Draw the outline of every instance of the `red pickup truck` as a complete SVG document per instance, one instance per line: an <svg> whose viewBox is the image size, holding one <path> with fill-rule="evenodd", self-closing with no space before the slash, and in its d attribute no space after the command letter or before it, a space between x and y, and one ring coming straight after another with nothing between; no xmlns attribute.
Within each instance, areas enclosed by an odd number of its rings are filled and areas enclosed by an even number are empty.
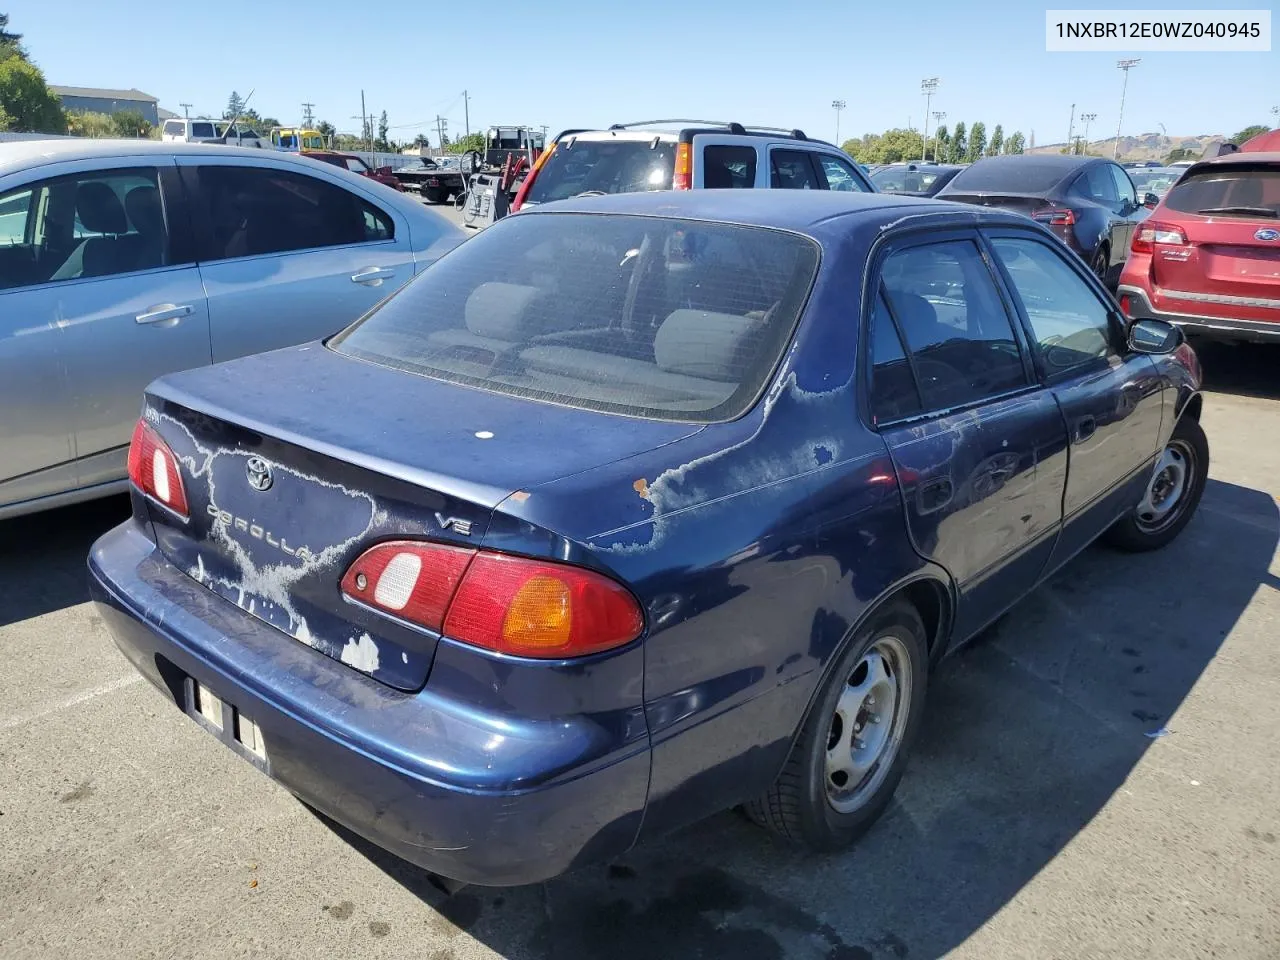
<svg viewBox="0 0 1280 960"><path fill-rule="evenodd" d="M404 188L400 181L391 171L391 167L371 168L360 156L332 151L305 151L304 156L341 167L394 188L403 192Z"/></svg>

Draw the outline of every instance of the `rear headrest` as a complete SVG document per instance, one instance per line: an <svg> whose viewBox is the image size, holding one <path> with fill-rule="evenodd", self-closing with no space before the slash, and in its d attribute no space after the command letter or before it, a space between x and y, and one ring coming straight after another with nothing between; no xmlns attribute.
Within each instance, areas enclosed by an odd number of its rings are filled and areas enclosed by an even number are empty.
<svg viewBox="0 0 1280 960"><path fill-rule="evenodd" d="M532 333L528 329L531 313L528 308L540 291L536 287L498 282L487 282L478 286L467 299L464 310L465 323L468 330L478 336L515 342L524 340Z"/></svg>
<svg viewBox="0 0 1280 960"><path fill-rule="evenodd" d="M670 314L658 329L654 344L655 361L661 370L725 382L738 382L744 377L746 363L750 358L750 342L763 328L763 321L739 315L687 309L679 309Z"/></svg>
<svg viewBox="0 0 1280 960"><path fill-rule="evenodd" d="M159 192L154 186L140 186L132 189L126 194L125 206L128 217L137 231L144 236L163 234L164 224Z"/></svg>
<svg viewBox="0 0 1280 960"><path fill-rule="evenodd" d="M939 321L935 307L923 296L894 290L889 296L910 349L917 350L940 343L956 333L955 329L946 326Z"/></svg>
<svg viewBox="0 0 1280 960"><path fill-rule="evenodd" d="M96 233L119 234L127 232L128 224L123 205L114 191L106 184L99 181L89 181L78 184L76 195L76 209L81 223L86 230Z"/></svg>

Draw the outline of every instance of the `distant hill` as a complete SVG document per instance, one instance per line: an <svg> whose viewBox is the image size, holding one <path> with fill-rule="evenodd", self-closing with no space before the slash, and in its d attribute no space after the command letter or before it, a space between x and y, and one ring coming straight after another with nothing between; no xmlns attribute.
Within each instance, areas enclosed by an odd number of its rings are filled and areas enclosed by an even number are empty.
<svg viewBox="0 0 1280 960"><path fill-rule="evenodd" d="M1173 149L1182 148L1192 151L1191 159L1199 159L1206 155L1216 155L1218 146L1226 140L1225 135L1169 136L1153 133L1120 138L1119 160L1163 160ZM1114 137L1103 140L1091 140L1086 147L1089 154L1111 158L1117 141ZM1045 154L1060 153L1066 147L1067 143L1056 143L1037 146L1026 151L1030 153Z"/></svg>

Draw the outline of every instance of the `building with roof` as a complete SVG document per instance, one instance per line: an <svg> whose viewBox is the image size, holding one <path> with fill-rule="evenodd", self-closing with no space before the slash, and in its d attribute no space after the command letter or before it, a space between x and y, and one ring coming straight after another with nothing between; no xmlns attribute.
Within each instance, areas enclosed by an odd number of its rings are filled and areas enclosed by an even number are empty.
<svg viewBox="0 0 1280 960"><path fill-rule="evenodd" d="M63 107L68 111L110 114L128 111L137 112L153 125L157 125L160 121L157 98L136 89L123 90L50 85L50 89L61 99Z"/></svg>

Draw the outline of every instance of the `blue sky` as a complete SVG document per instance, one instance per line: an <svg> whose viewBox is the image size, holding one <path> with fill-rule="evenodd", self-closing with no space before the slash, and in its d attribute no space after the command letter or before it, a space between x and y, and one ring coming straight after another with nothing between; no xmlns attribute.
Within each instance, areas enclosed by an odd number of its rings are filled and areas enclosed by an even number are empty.
<svg viewBox="0 0 1280 960"><path fill-rule="evenodd" d="M468 5L406 0L354 3L349 0L188 2L0 0L50 84L142 89L177 113L183 100L194 105L191 113L221 114L231 90L256 90L252 103L260 112L296 123L304 101L341 130L358 131L361 88L372 112L387 111L394 136L403 139L435 130L434 116L442 112L452 133L463 130L462 89L469 89L471 129L494 123L546 124L551 130L680 115L802 128L812 136L835 137L834 99L845 99L840 138L923 121L922 77L942 78L932 109L945 110L949 127L961 120L1035 133L1037 144L1066 140L1071 109L1098 114L1089 133L1095 139L1115 133L1122 78L1113 53L1045 53L1043 4L1014 0L791 4L758 0L651 0L617 5L579 0L540 0L508 5L490 29L483 11L468 17ZM1280 100L1280 51L1266 53L1146 53L1130 78L1123 128L1126 134L1166 130L1171 134L1232 133L1248 124L1275 121L1269 109ZM1130 1L1125 8L1194 8L1174 0L1154 4ZM1230 6L1266 8L1259 0L1241 0Z"/></svg>

